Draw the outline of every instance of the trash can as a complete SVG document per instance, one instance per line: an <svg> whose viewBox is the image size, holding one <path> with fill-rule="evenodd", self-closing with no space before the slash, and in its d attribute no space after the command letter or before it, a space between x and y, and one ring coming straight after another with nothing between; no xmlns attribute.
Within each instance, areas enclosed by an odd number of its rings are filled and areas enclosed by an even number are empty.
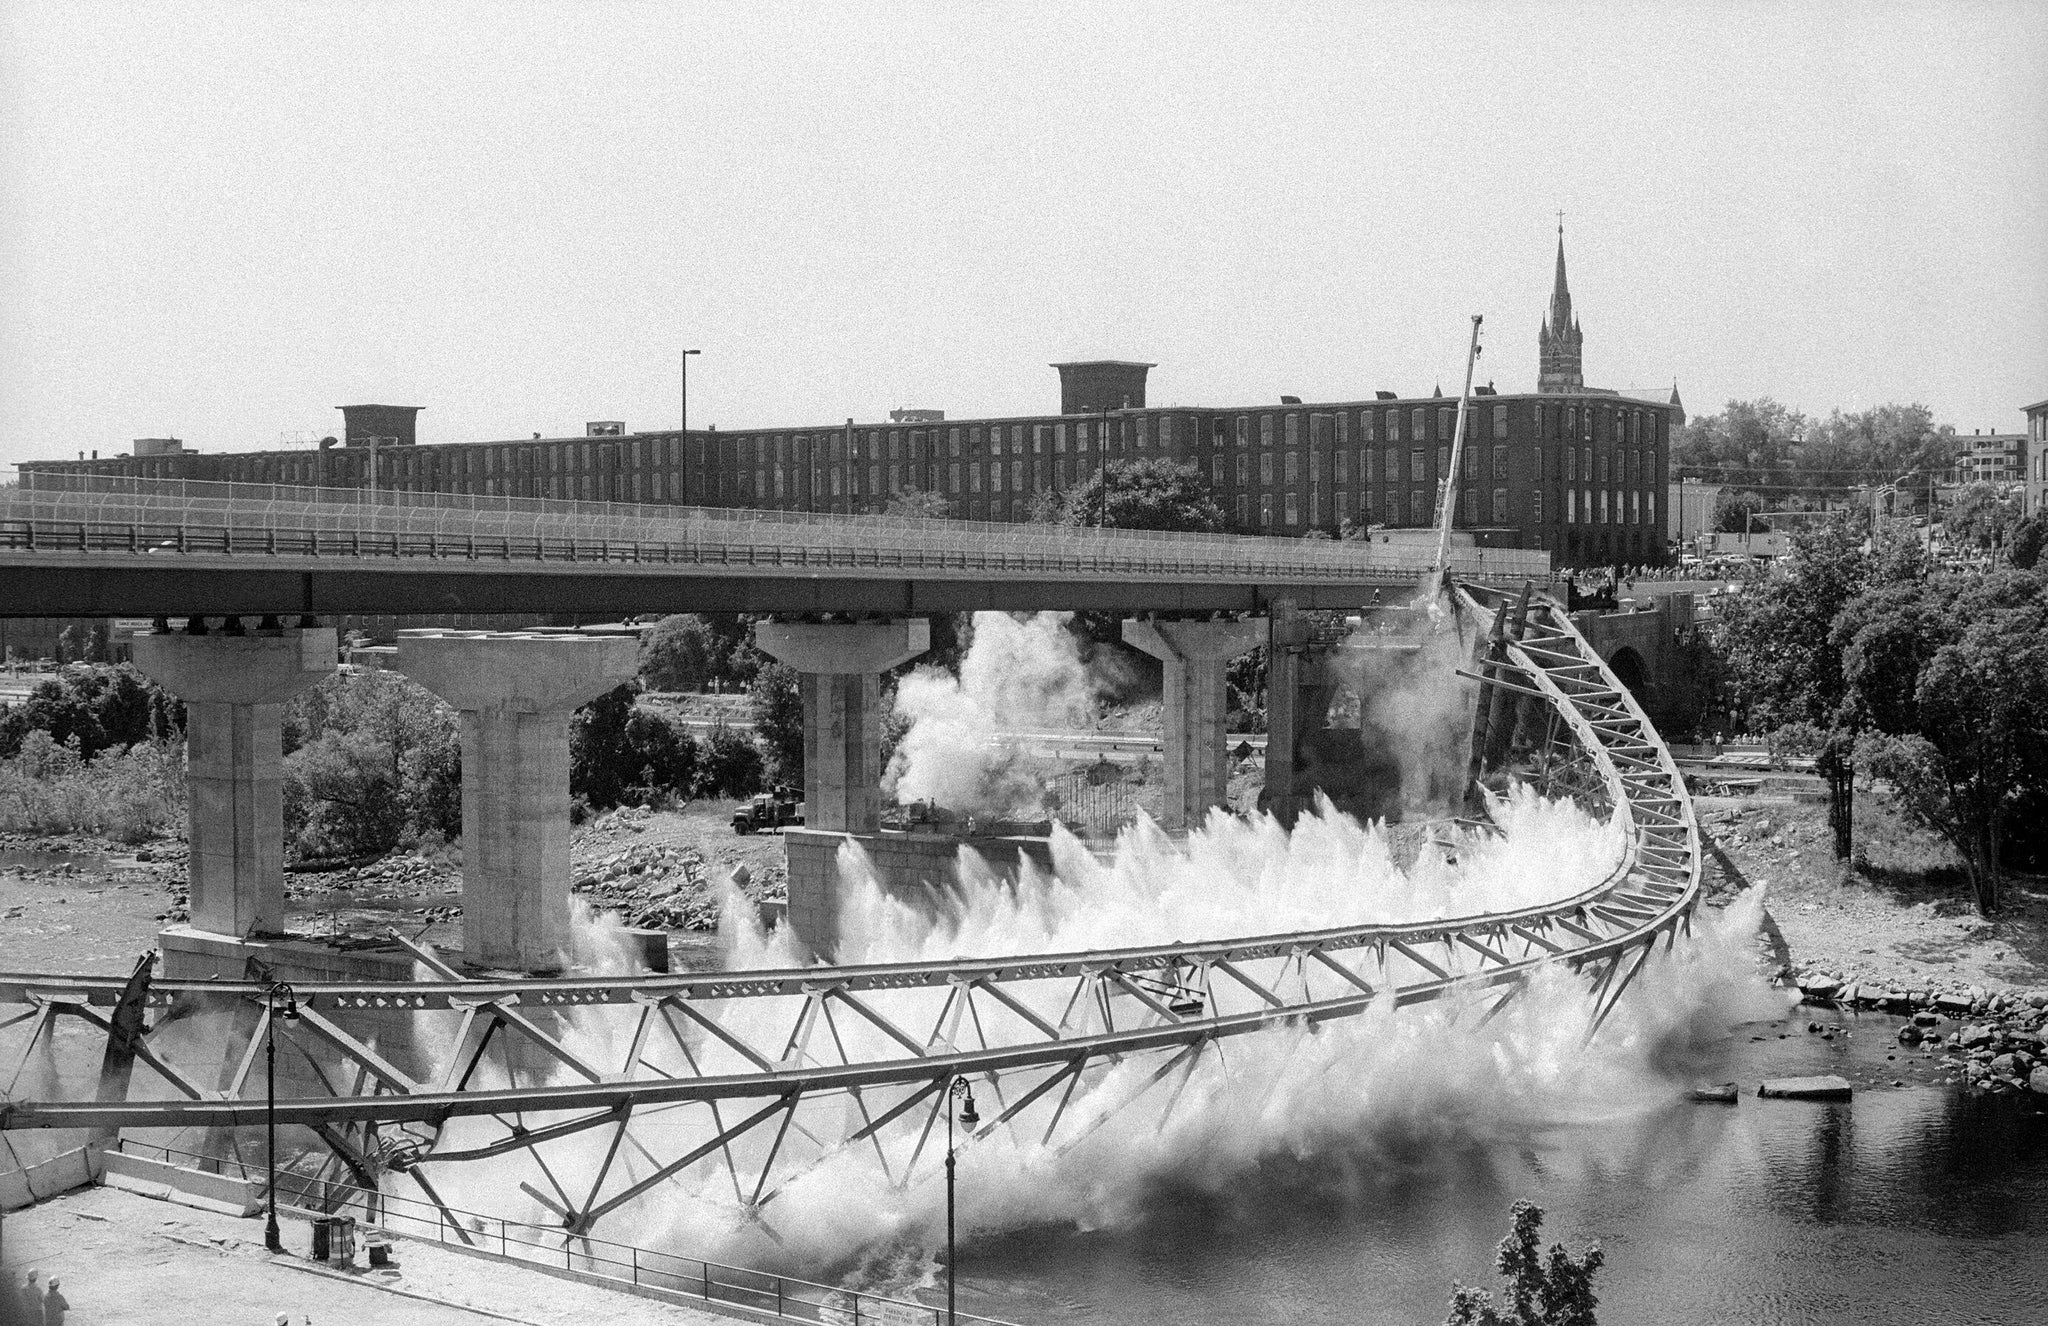
<svg viewBox="0 0 2048 1326"><path fill-rule="evenodd" d="M353 1217L337 1216L331 1218L334 1224L333 1241L330 1248L332 1264L341 1267L348 1267L354 1264L356 1237L356 1222Z"/></svg>
<svg viewBox="0 0 2048 1326"><path fill-rule="evenodd" d="M312 1256L314 1260L345 1267L354 1264L355 1218L347 1216L324 1216L313 1220L312 1239Z"/></svg>
<svg viewBox="0 0 2048 1326"><path fill-rule="evenodd" d="M368 1264L372 1268L389 1267L391 1260L391 1245L388 1236L379 1231L368 1231L364 1239Z"/></svg>

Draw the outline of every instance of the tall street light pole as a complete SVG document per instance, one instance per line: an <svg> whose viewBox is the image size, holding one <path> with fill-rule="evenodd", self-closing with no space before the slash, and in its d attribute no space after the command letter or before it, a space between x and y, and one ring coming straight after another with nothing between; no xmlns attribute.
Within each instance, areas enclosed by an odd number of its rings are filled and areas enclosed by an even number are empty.
<svg viewBox="0 0 2048 1326"><path fill-rule="evenodd" d="M275 1100L275 1028L279 1018L296 1021L298 1014L294 992L289 984L277 981L266 991L266 1154L268 1169L265 1240L267 1250L276 1254L283 1252L277 1216L277 1178Z"/></svg>
<svg viewBox="0 0 2048 1326"><path fill-rule="evenodd" d="M687 370L689 357L701 354L701 349L683 349L680 354L681 373L680 378L681 400L681 425L680 430L686 437L688 425L687 394Z"/></svg>
<svg viewBox="0 0 2048 1326"><path fill-rule="evenodd" d="M959 1122L971 1130L980 1122L968 1079L956 1077L949 1082L947 1106L947 1149L945 1162L947 1199L947 1324L951 1326L956 1322L956 1290L955 1189L956 1155L954 1139L954 1099L962 1100Z"/></svg>

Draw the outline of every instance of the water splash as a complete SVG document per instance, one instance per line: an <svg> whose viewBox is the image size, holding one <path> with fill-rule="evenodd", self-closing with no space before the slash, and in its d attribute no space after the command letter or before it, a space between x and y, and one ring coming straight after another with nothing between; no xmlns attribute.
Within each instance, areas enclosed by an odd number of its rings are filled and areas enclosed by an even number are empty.
<svg viewBox="0 0 2048 1326"><path fill-rule="evenodd" d="M1194 1193L1223 1202L1264 1173L1362 1188L1442 1171L1479 1148L1660 1108L1682 1091L1682 1063L1738 1020L1783 1012L1757 975L1751 945L1762 903L1751 894L1654 959L1595 1039L1587 980L1561 967L1539 971L1493 1019L1459 999L1395 1011L1390 1001L1313 1029L1292 1023L1204 1047L1172 1094L1141 1091L1160 1060L1133 1058L1089 1076L1070 1104L1071 1123L1051 1147L1000 1130L965 1147L961 1156L960 1219L968 1234L1052 1223L1081 1228L1125 1226ZM1141 824L1105 860L1072 838L1056 839L1051 871L1026 870L1013 885L982 877L970 858L960 880L917 899L891 897L854 851L845 855L844 962L910 961L1126 946L1465 915L1555 901L1593 886L1615 866L1623 843L1618 825L1519 789L1494 806L1499 833L1448 827L1404 869L1387 830L1328 810L1303 818L1291 836L1270 820L1215 816L1180 844ZM722 1168L688 1171L687 1187L666 1184L631 1209L632 1240L697 1255L818 1274L861 1267L890 1284L906 1265L925 1265L944 1228L944 1191L929 1163L907 1188L871 1147L847 1147L777 1191L764 1223ZM734 899L724 937L735 967L792 966L797 952ZM635 1119L653 1154L676 1154L700 1139L678 1115ZM595 1133L549 1151L555 1173L591 1175L604 1160L606 1141ZM464 1174L465 1197L495 1211L522 1204L506 1174ZM887 991L909 1026L935 1014L939 991ZM600 1062L617 1053L615 1028L579 1020L573 1029ZM765 1010L738 1000L725 1011L727 1026L745 1036L770 1029L747 1021ZM652 1167L628 1155L617 1163L629 1178ZM454 1123L443 1145L462 1144Z"/></svg>

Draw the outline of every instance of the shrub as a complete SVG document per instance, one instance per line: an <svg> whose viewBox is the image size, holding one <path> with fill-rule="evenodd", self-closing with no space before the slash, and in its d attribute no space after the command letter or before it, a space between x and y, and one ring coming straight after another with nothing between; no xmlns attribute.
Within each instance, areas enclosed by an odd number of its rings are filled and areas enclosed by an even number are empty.
<svg viewBox="0 0 2048 1326"><path fill-rule="evenodd" d="M176 742L139 743L130 747L105 750L90 760L79 753L78 743L59 744L45 731L30 732L13 758L0 761L0 831L44 834L89 833L129 843L142 842L180 827L184 809L183 751Z"/></svg>

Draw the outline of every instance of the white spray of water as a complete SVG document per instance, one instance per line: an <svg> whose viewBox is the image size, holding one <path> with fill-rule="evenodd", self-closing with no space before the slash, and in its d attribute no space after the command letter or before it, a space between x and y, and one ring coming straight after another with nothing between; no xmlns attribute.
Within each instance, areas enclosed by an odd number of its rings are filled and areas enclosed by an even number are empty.
<svg viewBox="0 0 2048 1326"><path fill-rule="evenodd" d="M976 1141L962 1154L962 1227L986 1232L1055 1220L1089 1228L1138 1220L1167 1194L1193 1189L1220 1193L1272 1163L1367 1177L1426 1169L1475 1146L1638 1113L1672 1100L1678 1084L1660 1069L1676 1048L1712 1041L1734 1021L1783 1011L1756 975L1751 945L1762 903L1749 897L1652 962L1599 1036L1587 1044L1593 1007L1584 979L1561 968L1538 973L1502 1014L1484 1022L1461 999L1396 1011L1387 1003L1311 1031L1293 1023L1217 1043L1198 1056L1178 1093L1140 1090L1160 1061L1142 1056L1088 1075L1069 1107L1068 1123L1051 1147L1006 1131ZM1551 901L1586 889L1615 865L1620 833L1573 808L1518 791L1495 806L1502 834L1466 834L1401 870L1382 830L1333 813L1304 817L1291 836L1272 823L1215 816L1180 845L1141 825L1104 861L1070 838L1059 840L1051 873L1028 871L1013 887L966 872L960 887L917 906L889 897L849 852L842 960L873 962L1085 949L1462 915ZM817 1271L890 1249L929 1248L943 1231L943 1188L927 1178L901 1188L870 1146L841 1149L780 1190L757 1221L721 1165L698 1166L636 1203L613 1234L691 1255ZM514 1190L522 1177L544 1192L552 1180L508 1157L502 1169L441 1171L462 1203L546 1221L550 1215ZM678 1155L703 1142L708 1119L697 1109L635 1116L634 1130L655 1156ZM795 955L736 903L725 934L735 966L786 966ZM609 1138L597 1130L550 1147L549 1168L572 1193L604 1164ZM737 999L720 1016L726 1029L763 1045L788 1032L789 1007ZM944 992L906 989L862 996L900 1027L931 1027ZM631 1031L625 1024L582 1015L566 1030L595 1063L613 1062ZM849 1017L838 1027L854 1057L903 1053ZM489 1138L495 1127L458 1119L443 1135L444 1148ZM616 1185L652 1168L629 1148L612 1169ZM847 1102L847 1133L859 1127L857 1106ZM1008 989L1036 1004L1028 984Z"/></svg>
<svg viewBox="0 0 2048 1326"><path fill-rule="evenodd" d="M1042 803L1042 791L1013 748L995 740L1005 732L1056 729L1085 725L1094 713L1096 697L1089 670L1080 658L1077 639L1067 626L1072 614L1043 612L1022 619L994 611L974 614L972 641L956 676L938 667L919 667L899 682L895 708L912 722L895 751L883 781L884 792L904 804L924 799L960 812L996 816L1036 813Z"/></svg>

